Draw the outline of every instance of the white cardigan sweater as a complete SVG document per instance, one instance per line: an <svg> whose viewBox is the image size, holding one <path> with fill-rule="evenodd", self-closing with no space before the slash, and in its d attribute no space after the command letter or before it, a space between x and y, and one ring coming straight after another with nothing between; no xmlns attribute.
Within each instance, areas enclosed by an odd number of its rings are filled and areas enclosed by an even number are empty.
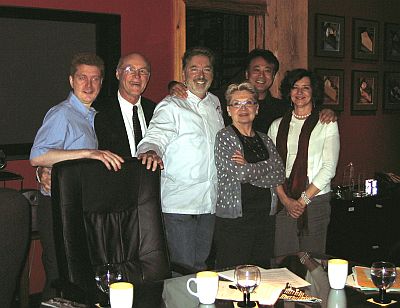
<svg viewBox="0 0 400 308"><path fill-rule="evenodd" d="M339 154L340 146L339 132L337 122L332 122L328 124L324 124L318 122L312 132L310 138L308 152L308 167L307 169L308 183L312 183L321 191L317 194L320 195L330 192L331 188L330 184L331 180L335 175ZM305 121L296 119L293 115L289 126L288 147L285 172L287 178L289 177L297 154L298 146L298 140L301 129ZM282 119L281 117L272 123L269 129L268 134L275 144L279 126Z"/></svg>

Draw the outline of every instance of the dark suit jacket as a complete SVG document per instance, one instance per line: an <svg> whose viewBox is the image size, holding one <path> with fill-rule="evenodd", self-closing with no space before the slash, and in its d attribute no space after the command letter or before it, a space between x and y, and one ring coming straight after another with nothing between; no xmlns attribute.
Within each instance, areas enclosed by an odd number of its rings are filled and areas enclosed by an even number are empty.
<svg viewBox="0 0 400 308"><path fill-rule="evenodd" d="M111 97L106 99L102 99L94 103L93 106L98 112L95 118L95 129L98 140L99 146L98 148L104 150L108 150L124 157L131 157L131 153L127 134L122 114L118 100L117 95L115 97ZM147 127L151 119L156 105L156 104L150 100L143 97L141 97L141 103L146 121Z"/></svg>

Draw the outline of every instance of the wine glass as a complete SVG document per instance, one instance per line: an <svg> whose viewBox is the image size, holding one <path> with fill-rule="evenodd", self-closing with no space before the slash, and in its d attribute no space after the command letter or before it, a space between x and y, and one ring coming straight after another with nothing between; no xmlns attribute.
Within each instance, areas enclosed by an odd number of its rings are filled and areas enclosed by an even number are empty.
<svg viewBox="0 0 400 308"><path fill-rule="evenodd" d="M95 279L97 286L101 291L107 295L107 304L109 307L109 288L111 284L119 281L122 279L122 275L120 271L117 269L115 265L111 264L103 264L105 265L98 266L96 269L95 275Z"/></svg>
<svg viewBox="0 0 400 308"><path fill-rule="evenodd" d="M240 307L255 307L255 302L250 301L250 295L254 290L260 283L261 279L261 274L259 269L257 266L249 265L240 265L235 268L234 275L235 282L238 289L243 292L243 302L239 302L238 305Z"/></svg>
<svg viewBox="0 0 400 308"><path fill-rule="evenodd" d="M374 284L379 290L379 298L377 298L377 302L384 304L390 303L390 300L386 296L386 290L392 286L395 281L396 277L396 268L393 263L380 261L381 262L374 262L371 267L371 278Z"/></svg>

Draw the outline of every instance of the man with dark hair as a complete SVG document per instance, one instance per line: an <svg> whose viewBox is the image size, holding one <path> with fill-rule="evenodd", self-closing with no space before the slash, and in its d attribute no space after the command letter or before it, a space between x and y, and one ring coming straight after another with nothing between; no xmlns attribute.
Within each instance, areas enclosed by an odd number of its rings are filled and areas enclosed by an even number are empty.
<svg viewBox="0 0 400 308"><path fill-rule="evenodd" d="M279 69L279 61L271 51L262 49L254 49L247 56L245 64L245 77L255 88L258 94L259 112L253 123L253 126L256 131L267 133L269 127L272 122L283 115L290 106L288 102L277 98L273 97L269 91L275 79L276 74Z"/></svg>
<svg viewBox="0 0 400 308"><path fill-rule="evenodd" d="M144 135L154 112L155 103L148 99L142 96L150 78L151 68L149 61L141 54L135 52L126 55L120 58L116 71L116 77L119 81L119 88L117 93L112 97L102 100L96 101L93 106L100 112L96 115L95 122L95 129L99 144L99 149L109 149L122 156L129 157L136 157L136 152L137 144Z"/></svg>
<svg viewBox="0 0 400 308"><path fill-rule="evenodd" d="M94 119L96 111L91 105L96 98L101 88L104 69L104 63L96 54L82 53L74 56L71 62L69 81L72 90L66 100L53 107L47 112L42 125L36 135L30 156L30 162L32 166L41 167L36 170L42 170L42 167L46 167L43 175L38 172L38 179L44 181L39 196L38 220L39 232L43 250L42 259L46 274L46 285L42 296L44 300L56 296L55 292L51 288L52 281L58 278L58 271L54 245L51 201L50 194L50 177L49 170L55 163L66 160L84 158L96 159L102 161L108 169L119 170L123 161L121 157L107 150L97 150L97 140L94 128Z"/></svg>
<svg viewBox="0 0 400 308"><path fill-rule="evenodd" d="M216 96L208 92L213 79L213 54L208 48L197 47L187 50L183 58L183 76L187 89L186 98L180 98L176 96L168 96L157 105L148 129L138 148L138 157L145 164L154 171L159 166L163 169L161 175L161 200L167 240L171 261L200 270L207 268L205 263L210 251L214 227L217 192L217 177L214 156L214 145L216 133L224 127L221 112L220 102Z"/></svg>

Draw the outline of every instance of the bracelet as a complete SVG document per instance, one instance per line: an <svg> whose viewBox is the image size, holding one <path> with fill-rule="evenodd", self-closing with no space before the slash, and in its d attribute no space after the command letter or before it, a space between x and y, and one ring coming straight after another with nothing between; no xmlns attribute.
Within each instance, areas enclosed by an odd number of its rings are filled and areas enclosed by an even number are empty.
<svg viewBox="0 0 400 308"><path fill-rule="evenodd" d="M307 259L308 260L310 258L310 254L309 256L308 252L305 252L301 258L300 259L300 263L304 265Z"/></svg>
<svg viewBox="0 0 400 308"><path fill-rule="evenodd" d="M308 205L312 202L310 198L306 195L305 191L304 191L301 193L301 197L303 201L304 201L306 205Z"/></svg>

